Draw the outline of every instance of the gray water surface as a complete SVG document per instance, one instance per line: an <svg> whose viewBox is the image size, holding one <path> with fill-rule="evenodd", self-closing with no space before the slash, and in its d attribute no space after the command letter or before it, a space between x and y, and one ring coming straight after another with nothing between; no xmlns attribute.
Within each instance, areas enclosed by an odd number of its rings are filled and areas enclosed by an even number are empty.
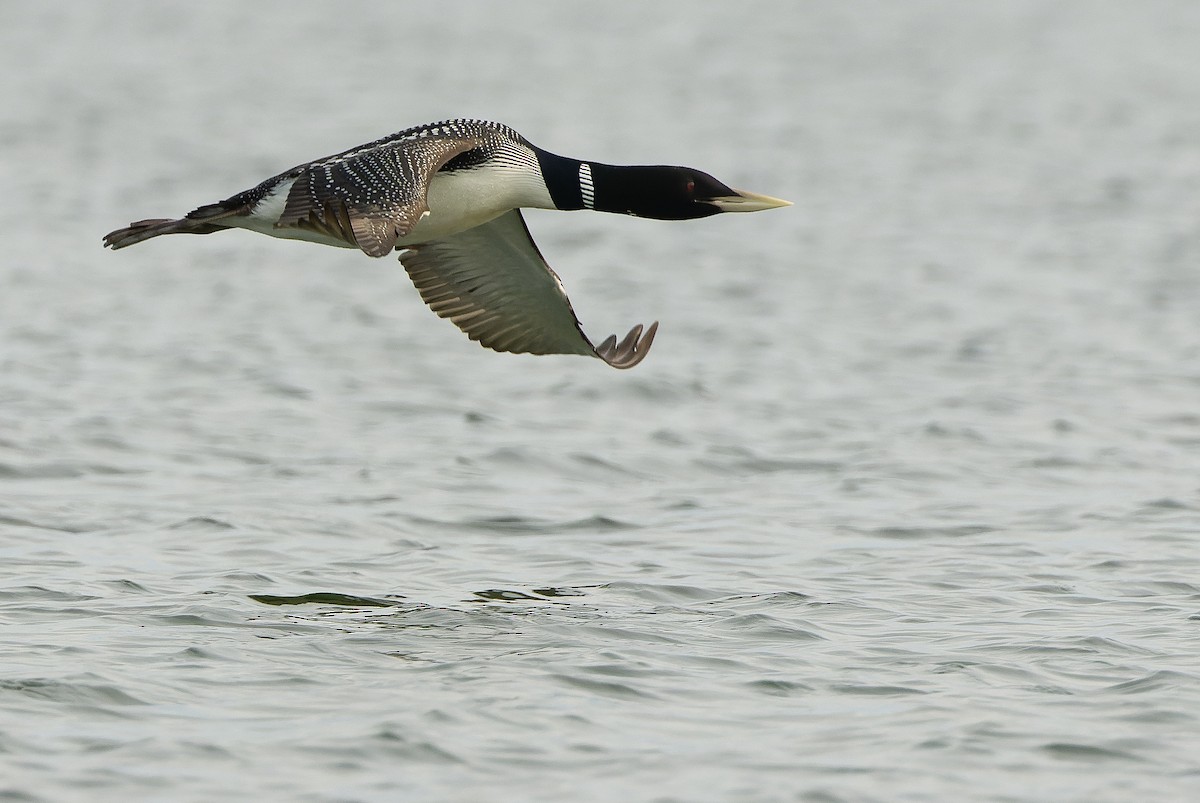
<svg viewBox="0 0 1200 803"><path fill-rule="evenodd" d="M0 799L18 801L423 800L722 801L1192 800L1200 793L1200 5L1193 2L505 3L372 4L96 2L0 10L0 599ZM457 115L503 120L551 151L608 162L692 164L736 186L796 201L790 209L675 224L596 214L529 213L530 228L594 336L661 319L654 353L629 373L587 359L490 354L426 310L396 261L236 232L158 240L114 254L100 249L101 235L136 218L180 215L293 165L419 123Z"/></svg>

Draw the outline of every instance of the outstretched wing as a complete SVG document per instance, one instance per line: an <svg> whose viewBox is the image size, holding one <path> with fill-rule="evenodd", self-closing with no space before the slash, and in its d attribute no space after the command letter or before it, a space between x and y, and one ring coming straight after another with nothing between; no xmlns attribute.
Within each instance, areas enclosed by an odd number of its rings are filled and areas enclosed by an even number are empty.
<svg viewBox="0 0 1200 803"><path fill-rule="evenodd" d="M657 330L657 321L644 331L639 323L619 344L614 334L595 347L584 333L558 277L546 263L531 238L520 211L514 209L485 224L436 241L414 245L399 258L426 303L438 316L449 319L472 339L486 347L503 352L543 354L575 354L596 356L616 368L631 368L645 358Z"/></svg>
<svg viewBox="0 0 1200 803"><path fill-rule="evenodd" d="M381 141L297 168L298 175L289 192L283 212L276 226L305 229L343 240L373 257L385 256L392 251L397 240L411 232L427 211L427 191L430 178L451 159L484 143L480 137L463 135L448 130L444 133L425 133L417 137Z"/></svg>

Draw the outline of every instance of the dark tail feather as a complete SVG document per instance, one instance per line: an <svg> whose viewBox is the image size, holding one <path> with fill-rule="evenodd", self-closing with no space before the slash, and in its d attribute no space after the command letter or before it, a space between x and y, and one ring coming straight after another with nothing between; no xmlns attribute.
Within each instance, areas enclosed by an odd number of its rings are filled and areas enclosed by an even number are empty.
<svg viewBox="0 0 1200 803"><path fill-rule="evenodd" d="M104 246L117 250L161 235L179 233L208 234L228 227L187 218L181 219L150 219L134 222L127 227L112 231L103 238Z"/></svg>
<svg viewBox="0 0 1200 803"><path fill-rule="evenodd" d="M174 233L181 230L181 224L187 224L187 220L155 219L149 219L131 223L128 227L113 231L104 236L104 245L113 249L119 249L163 234Z"/></svg>
<svg viewBox="0 0 1200 803"><path fill-rule="evenodd" d="M104 246L117 250L165 234L187 233L192 234L207 234L230 228L214 221L248 213L250 205L243 201L239 203L246 192L225 201L200 207L181 219L150 219L134 222L124 228L111 232L104 237Z"/></svg>

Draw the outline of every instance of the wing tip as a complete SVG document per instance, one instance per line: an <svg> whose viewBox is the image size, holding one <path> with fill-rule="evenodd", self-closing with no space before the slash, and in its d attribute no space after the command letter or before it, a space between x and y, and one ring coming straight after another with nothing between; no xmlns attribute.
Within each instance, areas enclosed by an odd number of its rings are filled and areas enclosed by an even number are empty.
<svg viewBox="0 0 1200 803"><path fill-rule="evenodd" d="M618 344L615 335L611 335L594 349L596 356L603 360L609 365L618 369L629 369L639 364L647 355L657 333L658 321L654 321L643 333L643 325L639 324L633 327Z"/></svg>

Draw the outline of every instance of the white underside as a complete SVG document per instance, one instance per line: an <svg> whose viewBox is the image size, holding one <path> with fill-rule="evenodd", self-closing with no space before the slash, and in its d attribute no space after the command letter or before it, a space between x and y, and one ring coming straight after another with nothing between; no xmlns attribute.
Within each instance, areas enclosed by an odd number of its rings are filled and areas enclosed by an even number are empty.
<svg viewBox="0 0 1200 803"><path fill-rule="evenodd" d="M398 246L433 241L479 226L514 208L556 208L545 187L539 171L523 165L520 169L501 165L451 173L436 173L430 183L427 198L429 210L409 235L397 241ZM255 206L250 215L225 219L221 223L280 238L300 240L337 247L352 248L350 244L321 234L291 227L283 228L275 226L282 215L294 180L288 180L281 183Z"/></svg>

